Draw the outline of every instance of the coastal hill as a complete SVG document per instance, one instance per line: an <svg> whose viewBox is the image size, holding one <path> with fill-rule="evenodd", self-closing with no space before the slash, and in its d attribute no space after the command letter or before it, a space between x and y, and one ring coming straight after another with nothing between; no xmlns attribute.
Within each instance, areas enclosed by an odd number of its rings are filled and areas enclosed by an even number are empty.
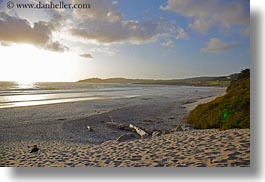
<svg viewBox="0 0 265 182"><path fill-rule="evenodd" d="M177 79L165 80L145 79L136 79L116 78L111 78L105 79L95 78L91 78L77 81L80 83L111 83L130 84L144 84L163 85L179 85L198 86L222 86L226 87L229 86L230 82L238 76L238 74L233 74L228 76L208 77L197 77L193 78Z"/></svg>
<svg viewBox="0 0 265 182"><path fill-rule="evenodd" d="M218 128L224 130L234 128L250 128L250 70L246 69L241 71L241 73L237 75L237 79L231 81L231 83L227 90L225 95L221 97L215 99L214 101L197 106L189 115L188 119L188 123L193 124L195 128L199 129L214 128Z"/></svg>

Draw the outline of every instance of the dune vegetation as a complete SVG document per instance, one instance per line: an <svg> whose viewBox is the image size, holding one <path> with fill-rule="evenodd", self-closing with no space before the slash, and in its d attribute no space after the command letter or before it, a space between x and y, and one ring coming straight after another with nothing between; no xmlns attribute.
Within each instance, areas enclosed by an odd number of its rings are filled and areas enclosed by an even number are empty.
<svg viewBox="0 0 265 182"><path fill-rule="evenodd" d="M250 69L245 69L240 72L236 77L236 78L232 80L229 87L228 87L225 95L217 98L211 102L199 105L189 114L188 119L188 123L193 124L195 128L200 129L216 128L220 128L221 130L225 130L233 128L250 128Z"/></svg>

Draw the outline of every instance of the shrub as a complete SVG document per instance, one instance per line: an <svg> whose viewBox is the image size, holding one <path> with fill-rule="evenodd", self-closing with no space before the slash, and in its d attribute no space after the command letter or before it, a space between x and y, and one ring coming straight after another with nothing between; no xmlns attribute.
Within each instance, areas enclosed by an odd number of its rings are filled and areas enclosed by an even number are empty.
<svg viewBox="0 0 265 182"><path fill-rule="evenodd" d="M250 128L250 70L246 69L241 72L236 80L232 80L229 87L227 88L227 92L224 96L217 98L211 102L199 105L194 110L190 112L188 119L188 123L193 124L195 128L199 129L214 128L219 128L223 130L234 128Z"/></svg>

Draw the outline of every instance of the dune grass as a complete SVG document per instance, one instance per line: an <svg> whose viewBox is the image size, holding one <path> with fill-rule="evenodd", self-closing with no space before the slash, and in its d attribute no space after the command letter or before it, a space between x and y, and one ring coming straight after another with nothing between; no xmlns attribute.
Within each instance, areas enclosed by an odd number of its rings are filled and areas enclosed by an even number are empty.
<svg viewBox="0 0 265 182"><path fill-rule="evenodd" d="M188 119L188 123L193 124L195 128L199 129L216 128L220 128L221 130L225 130L233 128L250 128L250 69L245 69L239 74L237 79L231 81L230 85L227 89L227 93L223 96L215 99L214 101L197 106L189 115Z"/></svg>

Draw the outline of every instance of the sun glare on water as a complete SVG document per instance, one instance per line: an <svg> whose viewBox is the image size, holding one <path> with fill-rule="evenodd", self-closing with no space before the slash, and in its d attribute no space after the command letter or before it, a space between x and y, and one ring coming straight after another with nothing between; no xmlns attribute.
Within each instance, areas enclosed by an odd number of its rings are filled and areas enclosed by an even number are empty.
<svg viewBox="0 0 265 182"><path fill-rule="evenodd" d="M17 84L19 89L27 89L34 88L34 83L36 82L30 81L18 81Z"/></svg>

